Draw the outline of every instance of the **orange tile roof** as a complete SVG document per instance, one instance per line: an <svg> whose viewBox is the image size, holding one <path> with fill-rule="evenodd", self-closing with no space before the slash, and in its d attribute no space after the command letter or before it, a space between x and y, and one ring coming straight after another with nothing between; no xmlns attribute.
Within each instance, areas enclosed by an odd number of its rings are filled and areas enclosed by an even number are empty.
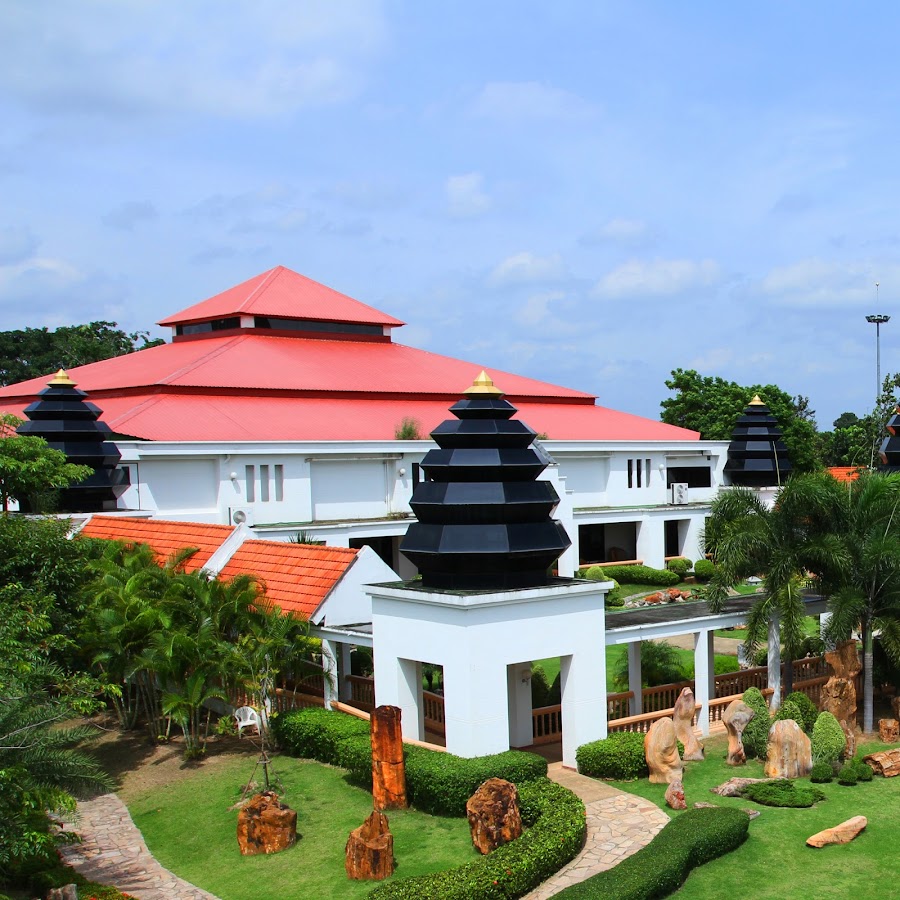
<svg viewBox="0 0 900 900"><path fill-rule="evenodd" d="M143 543L152 547L161 562L174 553L189 547L197 548L198 552L191 557L185 567L186 571L194 571L205 565L213 554L234 530L232 526L124 517L93 515L78 534L87 537L122 541L130 544Z"/></svg>
<svg viewBox="0 0 900 900"><path fill-rule="evenodd" d="M255 574L265 582L266 597L286 612L293 612L304 618L308 618L336 585L356 556L357 550L345 548L250 539L243 543L220 572L222 577L232 577L239 574Z"/></svg>
<svg viewBox="0 0 900 900"><path fill-rule="evenodd" d="M828 472L837 480L841 482L849 482L856 481L859 477L861 467L829 467Z"/></svg>

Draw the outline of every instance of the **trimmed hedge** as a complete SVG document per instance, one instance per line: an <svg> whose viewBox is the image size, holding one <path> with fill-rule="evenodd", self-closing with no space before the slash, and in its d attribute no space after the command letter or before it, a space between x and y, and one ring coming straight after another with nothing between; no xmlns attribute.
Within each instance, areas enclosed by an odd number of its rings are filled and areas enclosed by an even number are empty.
<svg viewBox="0 0 900 900"><path fill-rule="evenodd" d="M810 773L810 781L815 784L822 783L828 783L832 782L834 775L833 767L831 763L824 761L819 761L814 764Z"/></svg>
<svg viewBox="0 0 900 900"><path fill-rule="evenodd" d="M777 721L790 720L794 721L803 732L805 730L804 723L804 717L798 705L789 699L785 699L773 718L773 722Z"/></svg>
<svg viewBox="0 0 900 900"><path fill-rule="evenodd" d="M811 740L812 757L814 761L835 762L845 750L846 738L838 720L829 712L823 711L818 716L814 725Z"/></svg>
<svg viewBox="0 0 900 900"><path fill-rule="evenodd" d="M809 696L800 691L794 691L785 698L785 703L790 702L796 705L802 717L801 725L808 734L812 732L816 720L819 714L819 710Z"/></svg>
<svg viewBox="0 0 900 900"><path fill-rule="evenodd" d="M750 784L742 792L742 796L762 805L773 807L790 808L809 808L817 802L825 799L825 794L815 787L805 787L785 778L773 781Z"/></svg>
<svg viewBox="0 0 900 900"><path fill-rule="evenodd" d="M619 732L610 734L607 738L584 744L576 749L576 760L579 773L592 777L619 780L630 780L648 775L649 771L644 753L644 734L633 732Z"/></svg>
<svg viewBox="0 0 900 900"><path fill-rule="evenodd" d="M623 607L625 603L625 599L618 582L614 579L608 579L613 582L614 586L605 596L605 606L613 608L618 607Z"/></svg>
<svg viewBox="0 0 900 900"><path fill-rule="evenodd" d="M320 708L312 707L279 715L273 722L273 730L276 741L290 755L307 758L334 765L340 765L339 744L347 738L363 735L368 737L370 730L369 723L362 719Z"/></svg>
<svg viewBox="0 0 900 900"><path fill-rule="evenodd" d="M746 754L748 758L765 758L771 721L769 709L765 699L758 688L752 687L745 691L741 698L756 713L745 728L742 739Z"/></svg>
<svg viewBox="0 0 900 900"><path fill-rule="evenodd" d="M644 584L654 586L673 586L681 580L678 574L673 571L640 565L618 565L614 566L593 566L587 569L584 577L593 580L613 580L633 584Z"/></svg>
<svg viewBox="0 0 900 900"><path fill-rule="evenodd" d="M710 560L704 558L697 560L694 564L694 576L700 581L709 581L715 573L715 564Z"/></svg>
<svg viewBox="0 0 900 900"><path fill-rule="evenodd" d="M838 774L838 784L846 786L855 786L859 780L857 768L851 762L847 762L840 770Z"/></svg>
<svg viewBox="0 0 900 900"><path fill-rule="evenodd" d="M646 846L611 869L565 889L555 896L569 900L649 900L666 896L678 890L692 869L724 855L740 846L748 836L749 818L743 811L732 808L717 807L688 810L674 819Z"/></svg>
<svg viewBox="0 0 900 900"><path fill-rule="evenodd" d="M691 560L681 557L677 557L668 561L666 565L666 568L682 577L692 568L693 564Z"/></svg>
<svg viewBox="0 0 900 900"><path fill-rule="evenodd" d="M527 829L521 837L459 868L424 876L387 882L375 888L368 896L374 900L490 900L520 897L528 893L556 872L581 850L585 831L585 807L581 800L569 790L545 779L518 785L521 816Z"/></svg>

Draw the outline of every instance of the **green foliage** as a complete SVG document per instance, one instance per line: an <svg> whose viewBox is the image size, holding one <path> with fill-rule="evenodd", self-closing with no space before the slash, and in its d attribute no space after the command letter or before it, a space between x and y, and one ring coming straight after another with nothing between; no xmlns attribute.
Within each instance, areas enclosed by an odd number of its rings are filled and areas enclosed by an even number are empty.
<svg viewBox="0 0 900 900"><path fill-rule="evenodd" d="M813 728L811 740L812 756L814 761L835 762L845 750L846 738L838 720L830 712L824 711L818 715Z"/></svg>
<svg viewBox="0 0 900 900"><path fill-rule="evenodd" d="M584 837L585 812L583 803L570 791L545 779L518 785L522 820L527 829L521 837L470 863L457 869L405 880L394 880L376 887L369 895L374 900L494 900L501 897L522 897L556 872L580 851Z"/></svg>
<svg viewBox="0 0 900 900"><path fill-rule="evenodd" d="M857 778L859 782L869 782L873 780L874 774L873 770L861 759L858 758L853 761L857 774Z"/></svg>
<svg viewBox="0 0 900 900"><path fill-rule="evenodd" d="M308 708L287 713L278 717L273 727L273 734L280 746L291 755L336 765L340 764L339 744L347 738L359 735L369 736L370 728L369 723L362 719L320 708Z"/></svg>
<svg viewBox="0 0 900 900"><path fill-rule="evenodd" d="M394 436L396 440L422 440L421 427L421 423L416 419L412 417L404 417L401 421L395 428L395 434Z"/></svg>
<svg viewBox="0 0 900 900"><path fill-rule="evenodd" d="M734 850L746 840L750 823L747 815L739 809L719 807L688 810L671 821L649 844L614 867L567 888L555 895L566 900L650 900L674 893L686 879L691 870Z"/></svg>
<svg viewBox="0 0 900 900"><path fill-rule="evenodd" d="M825 799L825 794L816 788L802 786L793 781L785 779L773 780L775 781L761 782L748 785L742 792L742 796L762 805L775 807L794 808L808 808L820 801Z"/></svg>
<svg viewBox="0 0 900 900"><path fill-rule="evenodd" d="M683 578L685 574L691 570L693 564L692 561L682 557L678 557L668 561L666 567L669 570L674 572L679 575L680 578Z"/></svg>
<svg viewBox="0 0 900 900"><path fill-rule="evenodd" d="M550 705L548 701L550 688L544 668L539 664L533 664L532 668L530 688L531 687L532 708L537 709Z"/></svg>
<svg viewBox="0 0 900 900"><path fill-rule="evenodd" d="M771 724L769 709L765 699L758 688L753 687L745 691L742 697L743 701L756 713L745 728L742 738L747 757L765 758L768 739L768 734Z"/></svg>
<svg viewBox="0 0 900 900"><path fill-rule="evenodd" d="M855 786L859 779L857 768L851 761L842 766L838 773L838 784L845 786Z"/></svg>
<svg viewBox="0 0 900 900"><path fill-rule="evenodd" d="M805 732L811 733L815 724L819 711L814 702L804 693L800 691L794 691L785 698L785 703L793 703L797 708L802 718L802 721L798 720Z"/></svg>
<svg viewBox="0 0 900 900"><path fill-rule="evenodd" d="M657 569L642 565L626 565L598 566L587 568L584 578L603 581L610 580L632 584L644 584L654 586L673 586L681 580L675 572L664 569Z"/></svg>
<svg viewBox="0 0 900 900"><path fill-rule="evenodd" d="M130 895L124 894L114 887L103 885L89 880L70 867L63 864L56 857L45 861L41 861L36 872L24 876L16 881L27 882L30 892L44 896L52 889L63 887L68 884L76 884L79 897L94 900L126 900Z"/></svg>
<svg viewBox="0 0 900 900"><path fill-rule="evenodd" d="M804 730L804 717L798 705L787 698L781 705L773 717L773 721L793 720L799 726L801 730Z"/></svg>
<svg viewBox="0 0 900 900"><path fill-rule="evenodd" d="M810 775L810 781L813 783L828 783L832 782L834 775L833 767L831 763L824 761L818 761L813 766Z"/></svg>
<svg viewBox="0 0 900 900"><path fill-rule="evenodd" d="M605 602L606 607L615 608L624 606L625 602L624 595L618 582L614 579L610 579L613 583L614 587L606 593Z"/></svg>
<svg viewBox="0 0 900 900"><path fill-rule="evenodd" d="M644 753L644 735L636 732L618 732L610 734L607 738L588 743L576 748L576 760L579 773L591 777L618 780L630 780L648 775L649 771Z"/></svg>
<svg viewBox="0 0 900 900"><path fill-rule="evenodd" d="M709 582L715 573L715 564L710 560L704 558L697 560L694 564L694 574L697 579L702 582Z"/></svg>
<svg viewBox="0 0 900 900"><path fill-rule="evenodd" d="M677 649L667 642L662 640L656 641L646 640L641 642L640 649L642 685L650 687L687 680L687 675L682 666ZM627 654L623 654L618 660L613 673L614 685L620 690L628 690L629 679Z"/></svg>

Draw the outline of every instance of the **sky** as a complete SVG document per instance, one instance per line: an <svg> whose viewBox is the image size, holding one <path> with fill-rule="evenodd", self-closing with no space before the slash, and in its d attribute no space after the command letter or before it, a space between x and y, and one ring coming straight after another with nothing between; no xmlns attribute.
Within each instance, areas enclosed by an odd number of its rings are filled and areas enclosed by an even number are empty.
<svg viewBox="0 0 900 900"><path fill-rule="evenodd" d="M163 3L140 0L4 0L0 45L0 330L106 320L163 337L154 322L279 263L407 321L394 341L597 394L600 404L657 419L670 371L679 366L744 384L769 383L808 397L823 430L843 411L867 412L876 396L875 331L866 314L893 315L900 292L900 63L896 54L900 4L758 0L753 4L502 0L471 2L305 0ZM881 329L881 374L900 370L900 314Z"/></svg>

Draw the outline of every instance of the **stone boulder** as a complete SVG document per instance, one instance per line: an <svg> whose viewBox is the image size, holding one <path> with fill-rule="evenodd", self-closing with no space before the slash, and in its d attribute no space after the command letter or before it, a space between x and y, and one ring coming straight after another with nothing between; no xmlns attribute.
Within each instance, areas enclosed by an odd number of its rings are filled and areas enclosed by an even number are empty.
<svg viewBox="0 0 900 900"><path fill-rule="evenodd" d="M734 777L720 785L709 790L713 793L723 797L738 797L742 796L743 792L749 785L762 782L770 781L772 779L766 778L748 778Z"/></svg>
<svg viewBox="0 0 900 900"><path fill-rule="evenodd" d="M851 639L837 644L834 649L825 653L825 661L832 671L834 677L852 679L862 670L857 643Z"/></svg>
<svg viewBox="0 0 900 900"><path fill-rule="evenodd" d="M668 806L674 810L685 810L687 807L683 785L681 781L676 781L669 784L665 793L665 801Z"/></svg>
<svg viewBox="0 0 900 900"><path fill-rule="evenodd" d="M349 878L356 880L382 880L392 875L395 867L393 851L393 836L390 831L387 817L378 810L374 810L361 826L351 831L345 849L345 869Z"/></svg>
<svg viewBox="0 0 900 900"><path fill-rule="evenodd" d="M522 822L519 807L517 787L511 782L495 777L485 781L469 799L466 804L466 812L470 828L473 845L478 852L485 855L522 835Z"/></svg>
<svg viewBox="0 0 900 900"><path fill-rule="evenodd" d="M796 722L789 719L774 722L769 731L765 772L766 776L772 778L794 779L808 775L812 768L811 741Z"/></svg>
<svg viewBox="0 0 900 900"><path fill-rule="evenodd" d="M897 743L900 739L900 722L896 719L879 719L879 734L880 738L883 743Z"/></svg>
<svg viewBox="0 0 900 900"><path fill-rule="evenodd" d="M241 854L246 855L269 854L279 852L293 846L297 839L297 812L279 802L276 792L266 791L256 795L242 807L238 815L237 838Z"/></svg>
<svg viewBox="0 0 900 900"><path fill-rule="evenodd" d="M46 896L46 900L78 900L78 890L76 884L72 883L56 888L50 889Z"/></svg>
<svg viewBox="0 0 900 900"><path fill-rule="evenodd" d="M676 737L684 746L683 761L689 761L703 760L704 756L703 746L694 734L693 719L696 706L694 695L690 687L684 687L675 703L672 716Z"/></svg>
<svg viewBox="0 0 900 900"><path fill-rule="evenodd" d="M746 756L742 740L742 736L747 724L755 715L754 710L741 700L737 699L729 704L723 715L723 720L728 736L728 747L726 761L727 765L736 766L746 764Z"/></svg>
<svg viewBox="0 0 900 900"><path fill-rule="evenodd" d="M405 768L401 727L401 709L394 706L384 705L376 708L371 714L370 729L372 751L373 795L373 805L376 810L395 809L403 809L407 807Z"/></svg>
<svg viewBox="0 0 900 900"><path fill-rule="evenodd" d="M894 777L900 774L900 748L896 748L890 750L878 752L864 757L863 761L871 767L875 773L884 777Z"/></svg>
<svg viewBox="0 0 900 900"><path fill-rule="evenodd" d="M644 738L644 750L650 773L649 782L659 784L668 784L683 780L683 765L678 753L675 730L673 720L667 717L654 722Z"/></svg>
<svg viewBox="0 0 900 900"><path fill-rule="evenodd" d="M820 848L832 844L844 844L848 843L861 833L867 826L867 819L863 816L855 816L834 827L818 832L807 839L806 844L811 847Z"/></svg>

